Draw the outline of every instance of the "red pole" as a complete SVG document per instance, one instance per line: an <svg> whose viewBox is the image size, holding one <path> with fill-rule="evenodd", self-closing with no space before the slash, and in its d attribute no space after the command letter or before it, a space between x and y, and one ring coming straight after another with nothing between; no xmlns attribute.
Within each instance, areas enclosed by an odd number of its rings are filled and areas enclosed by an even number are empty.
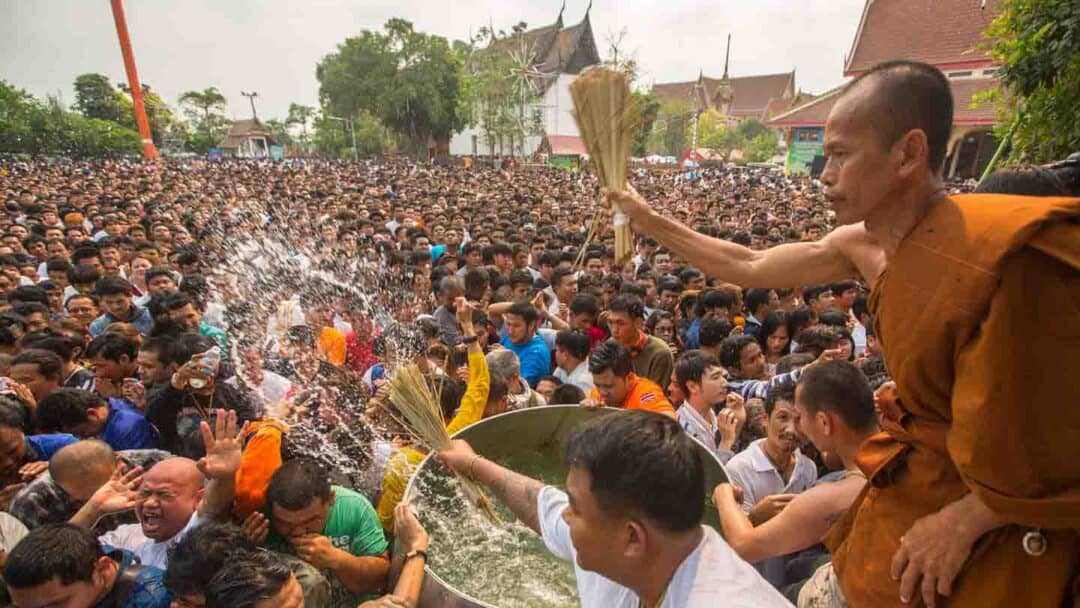
<svg viewBox="0 0 1080 608"><path fill-rule="evenodd" d="M125 16L121 0L111 0L112 10L125 66L126 73L133 100L135 119L142 141L142 151L144 158L151 160L157 158L159 154L153 143L142 92L136 69L134 57L127 28Z"/></svg>

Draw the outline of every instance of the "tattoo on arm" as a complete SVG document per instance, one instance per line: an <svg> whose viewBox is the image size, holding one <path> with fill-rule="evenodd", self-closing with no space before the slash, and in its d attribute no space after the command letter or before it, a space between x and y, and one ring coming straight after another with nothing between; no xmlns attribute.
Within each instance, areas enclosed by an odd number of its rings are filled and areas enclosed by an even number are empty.
<svg viewBox="0 0 1080 608"><path fill-rule="evenodd" d="M535 531L539 533L539 519L537 509L537 503L538 495L543 486L541 482L519 474L504 468L502 474L490 487L499 499L510 508L523 523Z"/></svg>

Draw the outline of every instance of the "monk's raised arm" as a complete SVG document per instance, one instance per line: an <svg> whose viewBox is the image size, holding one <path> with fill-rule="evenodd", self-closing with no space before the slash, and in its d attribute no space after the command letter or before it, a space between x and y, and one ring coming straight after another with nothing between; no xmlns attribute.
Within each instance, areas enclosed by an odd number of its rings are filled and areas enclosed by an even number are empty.
<svg viewBox="0 0 1080 608"><path fill-rule="evenodd" d="M858 275L858 269L849 259L850 242L865 232L861 226L845 226L834 231L820 241L784 244L760 252L734 243L702 234L679 222L654 212L640 195L632 191L621 193L605 193L609 201L616 203L630 219L636 232L650 236L710 276L740 286L783 288L838 281Z"/></svg>

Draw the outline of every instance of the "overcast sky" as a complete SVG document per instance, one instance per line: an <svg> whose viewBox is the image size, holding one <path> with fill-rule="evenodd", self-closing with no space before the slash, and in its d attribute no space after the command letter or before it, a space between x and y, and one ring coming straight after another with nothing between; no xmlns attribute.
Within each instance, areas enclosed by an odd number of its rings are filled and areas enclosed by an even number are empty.
<svg viewBox="0 0 1080 608"><path fill-rule="evenodd" d="M364 29L378 28L389 18L397 16L412 21L418 30L462 40L488 22L507 30L520 20L536 27L554 22L563 0L126 0L125 7L141 80L175 105L182 91L217 86L228 99L231 118L249 118L251 109L240 91L258 91L257 107L260 118L284 117L290 101L317 106L316 63L340 42ZM634 53L641 64L645 83L696 79L700 68L712 78L722 75L726 34L732 33L731 71L734 76L781 72L796 68L796 86L817 94L841 82L842 62L856 31L864 0L595 0L590 17L602 56L606 54L606 38L626 27L625 49ZM59 94L68 105L74 101L72 83L76 74L102 72L115 81L124 81L124 71L108 0L0 0L0 78L37 95ZM581 21L588 0L568 0L563 21L568 25Z"/></svg>

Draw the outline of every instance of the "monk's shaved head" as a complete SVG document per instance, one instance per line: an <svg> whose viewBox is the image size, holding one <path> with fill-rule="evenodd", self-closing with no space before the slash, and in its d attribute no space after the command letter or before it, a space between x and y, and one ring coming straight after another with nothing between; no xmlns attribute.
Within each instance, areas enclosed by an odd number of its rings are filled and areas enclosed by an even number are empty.
<svg viewBox="0 0 1080 608"><path fill-rule="evenodd" d="M872 125L886 147L890 147L912 130L921 130L926 134L928 149L928 164L932 172L939 172L943 167L953 122L953 100L948 80L937 68L927 64L909 61L890 61L875 66L848 84L843 94L844 98L859 97L860 117Z"/></svg>
<svg viewBox="0 0 1080 608"><path fill-rule="evenodd" d="M49 462L49 472L55 482L74 499L84 502L99 487L108 481L116 466L116 455L109 445L99 440L83 440L67 446L56 452Z"/></svg>

